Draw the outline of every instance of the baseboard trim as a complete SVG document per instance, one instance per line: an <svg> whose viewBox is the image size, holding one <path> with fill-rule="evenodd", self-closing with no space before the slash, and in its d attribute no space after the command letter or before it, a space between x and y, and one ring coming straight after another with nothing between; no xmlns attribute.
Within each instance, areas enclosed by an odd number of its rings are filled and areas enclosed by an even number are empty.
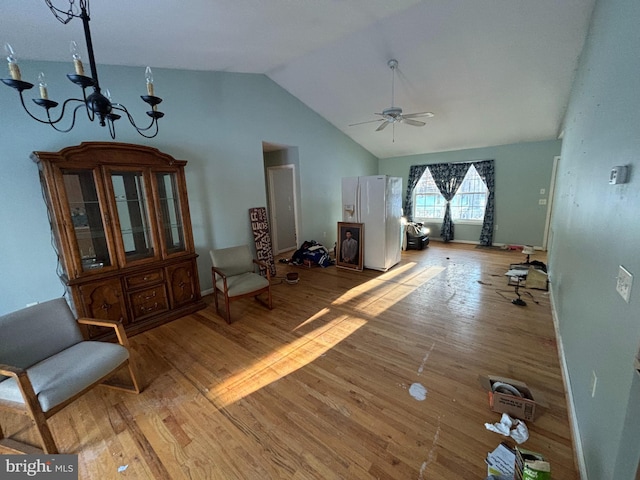
<svg viewBox="0 0 640 480"><path fill-rule="evenodd" d="M501 247L507 250L514 250L518 247L522 247L523 245L501 243L497 242L493 242L491 246L497 247ZM449 243L454 243L465 244L478 245L481 243L478 241L456 240L455 239L448 242ZM441 237L436 237L430 236L430 240L433 241L444 243ZM544 251L543 247L534 245L533 247L535 250Z"/></svg>
<svg viewBox="0 0 640 480"><path fill-rule="evenodd" d="M556 339L557 347L567 402L567 409L568 409L572 439L575 450L575 458L580 474L581 480L588 480L586 466L577 417L576 417L572 390L562 339L560 332L558 316L552 288L550 288L550 300L552 312L552 316Z"/></svg>

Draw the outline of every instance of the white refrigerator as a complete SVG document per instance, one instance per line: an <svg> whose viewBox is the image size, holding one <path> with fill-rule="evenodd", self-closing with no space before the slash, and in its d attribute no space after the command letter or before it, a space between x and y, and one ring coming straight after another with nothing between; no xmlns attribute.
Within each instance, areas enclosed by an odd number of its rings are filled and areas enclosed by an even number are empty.
<svg viewBox="0 0 640 480"><path fill-rule="evenodd" d="M364 223L364 239L363 257L364 268L385 271L398 263L401 258L401 228L402 206L402 178L383 175L375 176L347 177L342 179L342 186L343 222L358 223Z"/></svg>

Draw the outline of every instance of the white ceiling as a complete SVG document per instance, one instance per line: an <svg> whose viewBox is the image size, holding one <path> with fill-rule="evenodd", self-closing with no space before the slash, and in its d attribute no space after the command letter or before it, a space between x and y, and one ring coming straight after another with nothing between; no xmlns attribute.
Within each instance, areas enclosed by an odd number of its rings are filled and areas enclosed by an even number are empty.
<svg viewBox="0 0 640 480"><path fill-rule="evenodd" d="M153 1L95 0L91 4L91 28L97 63L265 74L379 158L558 138L563 115L595 0L157 0ZM0 5L0 43L10 42L20 59L69 61L69 41L74 38L85 51L81 20L75 19L66 26L56 21L43 0L1 0ZM374 113L391 106L391 71L386 63L393 57L399 62L395 80L395 104L407 113L429 111L435 114L423 128L403 124L375 133L379 122L355 126L349 124L377 119ZM69 0L53 0L54 5L66 10Z"/></svg>

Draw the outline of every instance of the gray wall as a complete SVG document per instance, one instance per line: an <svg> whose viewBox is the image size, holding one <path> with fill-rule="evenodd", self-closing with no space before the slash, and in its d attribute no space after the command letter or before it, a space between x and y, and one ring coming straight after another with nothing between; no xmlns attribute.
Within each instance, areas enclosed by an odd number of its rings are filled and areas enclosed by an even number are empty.
<svg viewBox="0 0 640 480"><path fill-rule="evenodd" d="M303 238L321 240L322 232L328 232L325 244L333 245L337 221L341 218L340 199L340 177L377 174L377 159L265 76L259 75L154 69L155 93L164 98L160 109L166 113L159 136L150 140L140 137L123 118L117 126L117 141L151 145L188 162L186 172L196 249L200 255L198 263L202 290L211 288L208 250L253 241L248 216L248 208L267 205L266 198L262 141L298 148L301 198L301 234ZM54 151L86 141L111 141L107 130L89 122L85 114L79 115L76 128L67 134L59 133L28 118L13 90L0 83L0 270L0 314L19 309L29 303L61 296L64 290L56 274L56 257L51 246L50 229L39 183L37 168L28 157L33 150ZM145 105L138 96L146 93L143 68L98 66L102 86L111 90L113 100L125 104L140 123L146 123ZM47 74L50 99L59 100L81 93L65 76L72 68L71 63L33 62L21 62L23 78L34 83L40 70Z"/></svg>
<svg viewBox="0 0 640 480"><path fill-rule="evenodd" d="M589 480L633 480L640 455L640 376L634 372L633 362L640 340L640 93L639 87L640 71L640 3L636 0L598 0L589 34L578 69L565 121L565 132L558 177L557 199L552 220L553 237L549 261L552 291L569 377L577 421ZM616 277L621 264L636 276L629 304L616 293ZM623 185L608 185L609 172L614 165L629 165L633 168L630 182ZM592 371L598 377L595 396L590 395Z"/></svg>
<svg viewBox="0 0 640 480"><path fill-rule="evenodd" d="M494 243L506 244L542 246L548 205L539 205L539 199L548 199L554 157L560 155L561 141L543 141L465 150L452 151L384 159L379 160L379 173L402 177L405 190L407 184L410 166L417 165L495 159L496 202L495 215ZM455 240L461 241L478 242L481 226L460 224L455 226ZM429 224L432 238L438 240L440 233L440 224ZM545 189L545 195L540 194L540 189Z"/></svg>

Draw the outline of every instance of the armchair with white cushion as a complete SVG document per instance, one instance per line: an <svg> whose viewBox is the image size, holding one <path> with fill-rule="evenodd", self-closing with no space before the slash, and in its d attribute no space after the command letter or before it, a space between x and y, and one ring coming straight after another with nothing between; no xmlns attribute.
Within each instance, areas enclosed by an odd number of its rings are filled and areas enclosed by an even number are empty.
<svg viewBox="0 0 640 480"><path fill-rule="evenodd" d="M212 262L212 278L214 290L214 299L216 311L218 312L218 293L223 295L225 306L224 319L231 324L230 302L251 296L272 310L272 299L270 286L270 272L268 267L265 263L254 259L248 244L226 248L209 250ZM265 277L255 271L258 267L267 273ZM258 296L266 293L266 301Z"/></svg>
<svg viewBox="0 0 640 480"><path fill-rule="evenodd" d="M42 449L4 436L0 426L0 449L12 453L38 453L57 454L58 450L46 420L98 384L137 393L141 391L136 371L130 357L128 340L122 325L114 321L84 318L76 319L64 298L58 298L0 316L0 409L30 417L35 425ZM119 343L84 340L78 323L114 328ZM104 383L122 368L127 368L131 379L131 385L112 384Z"/></svg>

